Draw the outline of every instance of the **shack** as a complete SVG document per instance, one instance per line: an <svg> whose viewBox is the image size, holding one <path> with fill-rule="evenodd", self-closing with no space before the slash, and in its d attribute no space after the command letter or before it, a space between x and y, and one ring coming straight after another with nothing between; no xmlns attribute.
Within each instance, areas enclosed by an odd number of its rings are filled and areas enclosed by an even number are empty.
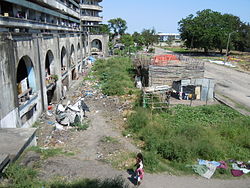
<svg viewBox="0 0 250 188"><path fill-rule="evenodd" d="M186 56L173 54L165 54L152 57L136 57L134 62L138 73L142 79L142 85L145 87L155 87L165 85L169 86L178 98L182 100L199 100L204 101L213 100L214 94L214 80L204 77L204 62L201 60L197 60Z"/></svg>

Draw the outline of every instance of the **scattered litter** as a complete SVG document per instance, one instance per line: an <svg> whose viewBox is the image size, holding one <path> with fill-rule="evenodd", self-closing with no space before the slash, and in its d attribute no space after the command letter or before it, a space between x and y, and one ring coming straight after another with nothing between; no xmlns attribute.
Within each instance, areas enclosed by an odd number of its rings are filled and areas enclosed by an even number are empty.
<svg viewBox="0 0 250 188"><path fill-rule="evenodd" d="M51 111L48 111L46 112L47 116L52 117L53 115Z"/></svg>
<svg viewBox="0 0 250 188"><path fill-rule="evenodd" d="M218 61L213 60L209 60L210 63L215 63L216 64L228 66L233 68L237 67L230 62Z"/></svg>
<svg viewBox="0 0 250 188"><path fill-rule="evenodd" d="M55 123L56 130L62 131L63 129L64 131L64 127L58 123Z"/></svg>

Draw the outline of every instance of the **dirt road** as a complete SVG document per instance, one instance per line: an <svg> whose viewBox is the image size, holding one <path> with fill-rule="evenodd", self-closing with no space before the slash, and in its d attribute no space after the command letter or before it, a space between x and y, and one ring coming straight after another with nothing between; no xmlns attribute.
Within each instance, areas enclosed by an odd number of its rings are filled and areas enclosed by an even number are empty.
<svg viewBox="0 0 250 188"><path fill-rule="evenodd" d="M250 110L250 74L234 70L230 68L224 66L213 64L209 62L205 63L205 77L211 78L215 79L216 85L215 92L221 96L225 96L229 98L236 103L240 104L240 105L244 106Z"/></svg>

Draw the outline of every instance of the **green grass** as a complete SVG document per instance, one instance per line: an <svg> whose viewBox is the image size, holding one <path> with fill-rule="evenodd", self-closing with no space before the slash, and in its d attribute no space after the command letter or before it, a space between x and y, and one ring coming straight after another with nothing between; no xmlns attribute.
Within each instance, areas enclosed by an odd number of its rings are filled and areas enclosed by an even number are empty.
<svg viewBox="0 0 250 188"><path fill-rule="evenodd" d="M4 178L8 179L8 183L7 183L4 185L0 183L0 187L17 188L33 188L42 187L43 183L37 179L37 171L33 169L24 167L16 163L14 163L10 165L4 173Z"/></svg>
<svg viewBox="0 0 250 188"><path fill-rule="evenodd" d="M101 179L86 179L76 180L71 182L65 181L61 179L59 180L55 180L52 182L45 182L38 180L37 176L38 172L36 170L22 166L16 163L12 163L7 169L4 173L3 177L8 180L4 184L0 182L0 187L3 188L43 188L41 187L48 188L127 188L128 186L122 177L118 176L114 178L110 178L99 180Z"/></svg>
<svg viewBox="0 0 250 188"><path fill-rule="evenodd" d="M135 113L130 116L128 120L128 130L136 135L136 139L141 139L144 143L143 149L145 152L145 168L149 171L155 172L159 165L161 159L168 161L168 165L180 171L187 171L191 170L184 167L187 164L191 164L195 162L197 158L220 161L221 160L233 159L247 161L249 160L250 152L250 117L244 116L232 109L223 105L192 107L180 105L172 108L167 112L156 112L152 114L150 110L141 108L137 108Z"/></svg>
<svg viewBox="0 0 250 188"><path fill-rule="evenodd" d="M110 136L104 136L101 140L101 142L105 142L110 143L108 142L114 143L118 143L118 140L117 139Z"/></svg>
<svg viewBox="0 0 250 188"><path fill-rule="evenodd" d="M176 47L165 47L164 49L174 52L179 53L183 53L183 52L187 53L188 52L192 52L190 50L186 48Z"/></svg>
<svg viewBox="0 0 250 188"><path fill-rule="evenodd" d="M114 57L116 58L111 58L107 60L97 60L92 69L93 70L95 71L95 74L100 82L100 83L103 93L110 96L115 95L120 95L129 94L133 93L134 87L134 83L133 79L134 71L131 59L130 59L126 57Z"/></svg>
<svg viewBox="0 0 250 188"><path fill-rule="evenodd" d="M50 148L46 149L48 148L45 149L38 146L33 146L28 149L28 150L37 152L37 153L41 154L41 158L46 159L50 157L53 157L57 155L62 155L71 156L75 154L71 152L64 151L60 148Z"/></svg>
<svg viewBox="0 0 250 188"><path fill-rule="evenodd" d="M96 179L92 180L88 179L85 179L72 182L60 182L62 181L55 182L50 185L50 188L127 188L129 187L127 183L126 185L125 182L123 178L119 176L116 176L118 177L107 179L102 180Z"/></svg>

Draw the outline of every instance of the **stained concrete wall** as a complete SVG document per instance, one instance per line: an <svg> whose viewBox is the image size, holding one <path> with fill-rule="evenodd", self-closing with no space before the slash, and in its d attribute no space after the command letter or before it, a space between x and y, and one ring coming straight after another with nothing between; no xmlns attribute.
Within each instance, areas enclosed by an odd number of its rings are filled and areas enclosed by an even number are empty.
<svg viewBox="0 0 250 188"><path fill-rule="evenodd" d="M71 72L73 68L77 69L77 75L81 71L82 59L84 55L83 53L81 36L78 34L62 34L64 35L56 34L51 35L31 34L2 34L0 36L0 49L1 53L0 58L0 85L1 89L0 96L0 128L30 127L37 119L43 111L47 109L47 90L45 82L45 63L46 55L49 50L53 53L56 73L59 79L56 84L57 85L55 94L58 101L62 95L61 53L62 46L66 47L67 55L67 65L69 66L69 57L72 44L75 50L75 55L73 59L75 63L74 67L69 67L67 74L69 79L69 85L72 83ZM27 104L20 107L18 103L16 80L17 69L19 61L23 56L28 56L32 62L34 68L35 74L36 94ZM36 110L32 117L27 122L23 123L21 121L21 116L30 110L33 105L36 105ZM77 58L77 47L80 43L80 58Z"/></svg>
<svg viewBox="0 0 250 188"><path fill-rule="evenodd" d="M88 45L90 56L91 54L91 43L95 40L99 40L101 42L102 46L102 51L100 53L96 53L101 57L107 57L108 55L108 46L109 36L105 34L101 35L89 35L89 43L88 41L89 45Z"/></svg>

